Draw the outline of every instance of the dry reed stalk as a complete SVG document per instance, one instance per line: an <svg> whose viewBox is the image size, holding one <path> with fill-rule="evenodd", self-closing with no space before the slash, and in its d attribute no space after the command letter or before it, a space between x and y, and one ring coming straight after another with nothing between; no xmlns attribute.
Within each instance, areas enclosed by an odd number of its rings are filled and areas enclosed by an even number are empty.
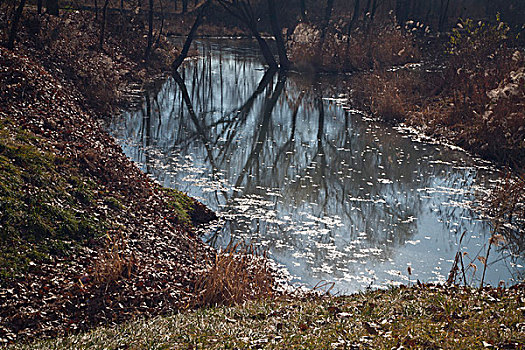
<svg viewBox="0 0 525 350"><path fill-rule="evenodd" d="M218 252L212 265L209 269L196 283L196 290L199 296L197 303L201 305L228 305L239 304L248 300L255 300L272 296L274 293L275 281L270 268L269 269L266 253L261 254L255 249L253 245L243 246L238 243L229 246L224 250Z"/></svg>
<svg viewBox="0 0 525 350"><path fill-rule="evenodd" d="M136 259L131 255L129 256L124 253L127 245L121 234L111 237L108 232L106 235L106 245L104 250L101 254L99 259L96 261L93 273L95 282L99 284L105 284L106 286L123 278L130 278L133 270L136 265Z"/></svg>

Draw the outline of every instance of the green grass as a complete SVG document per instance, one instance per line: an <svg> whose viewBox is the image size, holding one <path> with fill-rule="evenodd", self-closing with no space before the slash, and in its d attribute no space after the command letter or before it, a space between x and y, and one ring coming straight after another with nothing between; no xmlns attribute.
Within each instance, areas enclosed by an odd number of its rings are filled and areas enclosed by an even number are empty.
<svg viewBox="0 0 525 350"><path fill-rule="evenodd" d="M76 244L100 234L103 223L97 223L88 212L93 203L94 196L93 191L94 184L86 179L65 159L41 150L43 142L33 134L15 127L7 120L1 120L0 126L0 281L15 277L23 273L33 266L53 255L69 255Z"/></svg>
<svg viewBox="0 0 525 350"><path fill-rule="evenodd" d="M238 349L262 348L273 349L390 349L394 348L453 349L514 348L523 348L525 344L525 290L483 290L466 289L425 286L421 288L397 288L385 291L374 291L350 296L251 302L241 306L204 308L185 312L169 317L160 317L149 320L141 319L114 327L102 328L86 333L47 341L15 346L16 349Z"/></svg>

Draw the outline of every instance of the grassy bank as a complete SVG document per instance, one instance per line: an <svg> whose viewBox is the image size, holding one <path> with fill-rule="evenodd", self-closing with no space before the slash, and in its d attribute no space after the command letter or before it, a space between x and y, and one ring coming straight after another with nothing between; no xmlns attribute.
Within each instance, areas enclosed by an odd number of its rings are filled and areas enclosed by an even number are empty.
<svg viewBox="0 0 525 350"><path fill-rule="evenodd" d="M430 286L404 287L383 291L374 291L342 297L312 297L299 299L251 302L236 307L214 307L185 312L169 317L160 317L149 320L137 320L115 327L97 329L91 332L49 341L16 346L15 349L124 349L314 349L386 349L413 348L436 349L523 349L525 345L525 290L523 286L510 289L485 289L481 291L455 287L449 288Z"/></svg>
<svg viewBox="0 0 525 350"><path fill-rule="evenodd" d="M98 237L109 228L105 220L98 220L91 212L97 198L95 194L97 186L91 181L67 158L56 156L50 152L41 151L44 141L33 134L16 127L10 119L0 118L0 239L0 281L4 282L25 273L31 268L35 270L36 266L42 262L52 260L52 256L67 256L75 252L76 246ZM118 203L117 199L113 198L113 203Z"/></svg>

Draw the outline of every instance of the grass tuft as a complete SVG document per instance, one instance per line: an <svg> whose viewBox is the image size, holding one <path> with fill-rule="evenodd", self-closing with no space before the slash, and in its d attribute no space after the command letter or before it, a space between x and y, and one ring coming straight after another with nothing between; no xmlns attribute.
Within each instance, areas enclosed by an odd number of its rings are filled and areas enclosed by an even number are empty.
<svg viewBox="0 0 525 350"><path fill-rule="evenodd" d="M239 244L230 245L230 246L216 254L214 263L204 275L197 280L196 289L199 295L197 303L203 305L229 305L240 304L246 301L272 297L275 290L275 280L269 267L267 258L265 253L261 254L257 252L253 245L243 246Z"/></svg>
<svg viewBox="0 0 525 350"><path fill-rule="evenodd" d="M130 278L132 273L136 268L137 262L134 256L128 253L126 247L126 242L123 236L118 234L111 236L108 232L106 235L106 245L99 258L95 264L93 274L95 282L98 284L108 285L121 279Z"/></svg>

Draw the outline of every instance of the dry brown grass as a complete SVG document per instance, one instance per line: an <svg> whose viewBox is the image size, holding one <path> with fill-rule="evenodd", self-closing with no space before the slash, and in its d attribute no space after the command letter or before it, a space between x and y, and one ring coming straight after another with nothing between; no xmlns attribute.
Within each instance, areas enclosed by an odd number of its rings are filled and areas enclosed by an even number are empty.
<svg viewBox="0 0 525 350"><path fill-rule="evenodd" d="M489 159L516 169L525 169L525 57L519 50L509 48L511 44L505 36L483 34L482 30L491 31L480 25L480 30L471 32L472 40L455 41L454 50L450 52L445 63L447 68L429 73L421 70L401 68L395 71L376 68L373 73L361 74L352 78L351 85L356 102L373 114L387 121L404 122L417 127L432 135L445 138L470 151ZM476 42L474 49L471 42Z"/></svg>
<svg viewBox="0 0 525 350"><path fill-rule="evenodd" d="M509 171L504 178L485 200L487 207L488 205L489 215L493 218L494 226L499 228L499 233L503 235L505 241L515 254L522 254L525 248L525 173L520 176L516 176Z"/></svg>
<svg viewBox="0 0 525 350"><path fill-rule="evenodd" d="M382 69L377 70L373 73L364 73L353 76L349 81L350 86L353 91L352 96L358 104L365 108L372 114L387 122L392 123L404 122L417 118L426 110L431 111L428 105L432 103L442 103L437 96L442 88L443 82L440 78L418 70L406 69L400 69L395 71Z"/></svg>
<svg viewBox="0 0 525 350"><path fill-rule="evenodd" d="M249 300L257 300L272 296L275 290L275 280L267 260L266 253L259 253L253 245L247 246L243 246L238 244L228 246L225 250L219 251L216 255L215 260L209 270L200 277L196 284L196 290L198 294L197 304L202 305L229 305L240 304Z"/></svg>
<svg viewBox="0 0 525 350"><path fill-rule="evenodd" d="M342 71L352 71L395 66L419 61L421 57L421 52L415 43L415 39L412 34L396 26L394 22L388 21L380 24L373 23L368 26L357 27L352 33L350 37L343 33L342 29L336 26L330 27L321 51L319 53L319 36L320 30L311 25L301 24L296 28L289 47L290 60L299 68L312 67L316 70L341 72Z"/></svg>
<svg viewBox="0 0 525 350"><path fill-rule="evenodd" d="M127 251L127 245L123 236L119 234L117 234L113 237L108 234L106 236L106 245L95 264L92 274L93 274L95 283L108 286L112 283L124 278L130 278L132 273L137 265L135 257Z"/></svg>

